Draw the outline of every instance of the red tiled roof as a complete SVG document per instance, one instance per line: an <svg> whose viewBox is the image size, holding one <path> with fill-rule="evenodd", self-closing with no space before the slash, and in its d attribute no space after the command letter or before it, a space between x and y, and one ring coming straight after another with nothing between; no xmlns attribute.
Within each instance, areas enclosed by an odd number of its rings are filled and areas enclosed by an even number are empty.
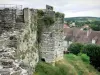
<svg viewBox="0 0 100 75"><path fill-rule="evenodd" d="M68 28L70 27L66 24L64 24L63 28Z"/></svg>
<svg viewBox="0 0 100 75"><path fill-rule="evenodd" d="M65 40L68 40L66 39L71 38L69 39L75 42L86 43L92 43L93 38L96 42L96 44L100 44L100 31L90 31L89 35L87 37L87 31L84 31L77 28L65 28L64 31L64 35L66 36Z"/></svg>

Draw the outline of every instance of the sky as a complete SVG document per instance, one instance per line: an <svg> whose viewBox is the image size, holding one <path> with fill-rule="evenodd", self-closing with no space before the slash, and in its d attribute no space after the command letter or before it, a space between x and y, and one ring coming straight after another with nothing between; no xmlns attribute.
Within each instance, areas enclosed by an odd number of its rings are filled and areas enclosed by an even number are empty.
<svg viewBox="0 0 100 75"><path fill-rule="evenodd" d="M22 5L24 7L28 7L37 9L37 8L41 9L39 8L43 9L42 8L44 9L46 4L53 6L55 11L64 13L65 15L65 17L72 17L87 16L96 17L100 17L100 0L0 0L0 4L13 4Z"/></svg>

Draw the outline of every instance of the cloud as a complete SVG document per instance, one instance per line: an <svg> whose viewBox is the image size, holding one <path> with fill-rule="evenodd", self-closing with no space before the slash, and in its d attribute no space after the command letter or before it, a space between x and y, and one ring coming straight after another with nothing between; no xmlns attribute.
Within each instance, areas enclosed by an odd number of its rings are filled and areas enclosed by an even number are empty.
<svg viewBox="0 0 100 75"><path fill-rule="evenodd" d="M67 12L66 10L65 14L66 12L66 17L70 17L83 16L89 16L96 17L100 17L100 10L97 10L93 9L95 10L82 11L74 13L75 12Z"/></svg>
<svg viewBox="0 0 100 75"><path fill-rule="evenodd" d="M57 11L65 13L66 16L70 15L68 16L70 16L74 15L73 16L77 15L75 16L85 15L83 16L87 15L98 16L96 15L100 16L99 14L100 12L100 0L1 0L0 3L1 4L14 4L23 5L23 7L38 8L43 8L44 9L46 4L54 6L54 10Z"/></svg>

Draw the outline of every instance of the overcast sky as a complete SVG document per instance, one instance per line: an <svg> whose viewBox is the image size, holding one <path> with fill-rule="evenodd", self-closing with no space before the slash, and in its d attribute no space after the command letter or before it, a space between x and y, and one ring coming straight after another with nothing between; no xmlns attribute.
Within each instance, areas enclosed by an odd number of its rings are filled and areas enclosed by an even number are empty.
<svg viewBox="0 0 100 75"><path fill-rule="evenodd" d="M100 17L100 0L0 0L0 4L14 4L23 5L23 7L38 8L45 8L45 6L46 4L54 6L54 10L56 11L63 12L65 15L65 17L72 17L83 16L87 16Z"/></svg>

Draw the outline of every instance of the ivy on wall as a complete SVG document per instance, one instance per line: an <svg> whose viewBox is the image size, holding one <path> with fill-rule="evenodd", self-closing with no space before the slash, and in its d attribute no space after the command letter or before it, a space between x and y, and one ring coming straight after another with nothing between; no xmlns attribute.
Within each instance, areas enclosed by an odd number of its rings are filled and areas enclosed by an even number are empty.
<svg viewBox="0 0 100 75"><path fill-rule="evenodd" d="M54 24L54 19L51 17L47 17L47 16L43 18L44 25L47 27L52 26L50 25Z"/></svg>
<svg viewBox="0 0 100 75"><path fill-rule="evenodd" d="M60 17L60 18L64 17L64 14L60 13L61 12L56 12L55 15L56 18Z"/></svg>
<svg viewBox="0 0 100 75"><path fill-rule="evenodd" d="M40 17L44 16L45 12L44 14L43 10L37 10L37 14L39 18Z"/></svg>
<svg viewBox="0 0 100 75"><path fill-rule="evenodd" d="M54 20L53 17L47 16L46 17L45 12L42 11L44 10L37 10L37 17L38 15L37 24L37 32L38 36L37 34L38 37L37 38L39 44L41 39L40 37L41 37L43 27L46 27L47 28L54 24Z"/></svg>

